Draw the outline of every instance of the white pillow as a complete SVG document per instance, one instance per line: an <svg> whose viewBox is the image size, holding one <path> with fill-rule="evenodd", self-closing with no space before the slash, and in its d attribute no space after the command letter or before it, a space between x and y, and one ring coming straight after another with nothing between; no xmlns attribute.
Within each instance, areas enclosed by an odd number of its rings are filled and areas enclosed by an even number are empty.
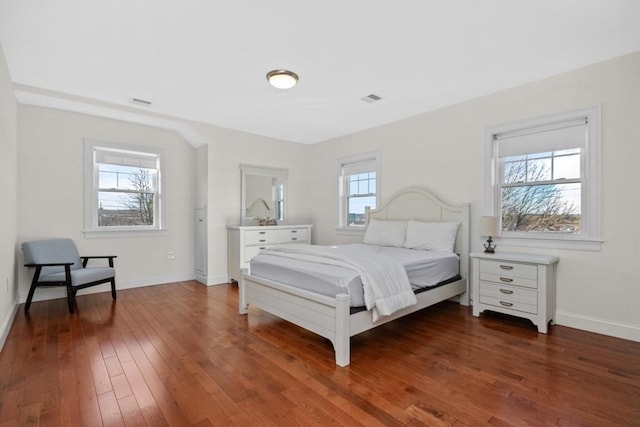
<svg viewBox="0 0 640 427"><path fill-rule="evenodd" d="M415 221L408 221L406 237L404 247L411 249L442 251L446 251L453 252L457 233L460 223L431 223Z"/></svg>
<svg viewBox="0 0 640 427"><path fill-rule="evenodd" d="M366 231L363 242L366 244L402 247L405 241L407 225L407 221L388 221L373 219L371 219Z"/></svg>

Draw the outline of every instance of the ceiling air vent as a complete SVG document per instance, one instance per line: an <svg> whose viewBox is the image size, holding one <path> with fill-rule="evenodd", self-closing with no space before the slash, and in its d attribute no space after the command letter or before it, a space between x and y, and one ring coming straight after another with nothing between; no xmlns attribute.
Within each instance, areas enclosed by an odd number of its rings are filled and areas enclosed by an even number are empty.
<svg viewBox="0 0 640 427"><path fill-rule="evenodd" d="M147 106L149 106L153 103L150 101L138 98L133 97L132 99L131 97L131 102L138 105Z"/></svg>
<svg viewBox="0 0 640 427"><path fill-rule="evenodd" d="M382 98L379 96L375 94L370 94L360 99L363 101L369 103L373 103L381 100Z"/></svg>

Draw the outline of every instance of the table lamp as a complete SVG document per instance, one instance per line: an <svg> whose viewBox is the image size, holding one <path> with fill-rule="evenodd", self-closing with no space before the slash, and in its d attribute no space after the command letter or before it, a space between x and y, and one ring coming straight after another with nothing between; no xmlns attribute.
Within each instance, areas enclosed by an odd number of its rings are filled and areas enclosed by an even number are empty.
<svg viewBox="0 0 640 427"><path fill-rule="evenodd" d="M482 216L480 223L480 235L484 237L488 237L486 244L484 244L485 249L484 253L495 253L495 249L496 247L493 243L492 236L494 237L499 234L499 218L496 216Z"/></svg>

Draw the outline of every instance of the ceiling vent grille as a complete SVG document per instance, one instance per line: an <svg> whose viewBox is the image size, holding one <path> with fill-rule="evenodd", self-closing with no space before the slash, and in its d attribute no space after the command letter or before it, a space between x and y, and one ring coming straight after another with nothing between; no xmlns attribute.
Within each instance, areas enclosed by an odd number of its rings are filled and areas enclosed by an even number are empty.
<svg viewBox="0 0 640 427"><path fill-rule="evenodd" d="M131 100L132 103L144 106L149 106L153 103L150 101L139 98L132 97Z"/></svg>
<svg viewBox="0 0 640 427"><path fill-rule="evenodd" d="M363 101L369 103L373 103L381 100L382 98L379 96L375 94L370 94L360 99Z"/></svg>

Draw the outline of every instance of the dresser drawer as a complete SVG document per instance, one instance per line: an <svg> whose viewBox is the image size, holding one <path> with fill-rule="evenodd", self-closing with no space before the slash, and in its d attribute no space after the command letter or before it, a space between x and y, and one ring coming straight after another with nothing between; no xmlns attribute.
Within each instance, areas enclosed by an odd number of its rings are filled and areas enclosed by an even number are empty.
<svg viewBox="0 0 640 427"><path fill-rule="evenodd" d="M308 229L304 228L299 229L288 229L278 230L278 239L279 243L295 243L297 242L304 243L308 242L309 238L308 233Z"/></svg>
<svg viewBox="0 0 640 427"><path fill-rule="evenodd" d="M479 276L481 281L486 281L504 284L508 284L533 288L537 288L537 267L533 265L508 262L480 260Z"/></svg>
<svg viewBox="0 0 640 427"><path fill-rule="evenodd" d="M267 248L266 244L263 246L246 246L244 249L244 258L245 262L248 262L262 250Z"/></svg>
<svg viewBox="0 0 640 427"><path fill-rule="evenodd" d="M518 287L516 286L502 285L480 281L480 295L498 299L508 302L517 302L533 306L537 306L537 291L532 289Z"/></svg>
<svg viewBox="0 0 640 427"><path fill-rule="evenodd" d="M273 244L278 243L278 230L249 230L244 233L244 245L258 245Z"/></svg>

